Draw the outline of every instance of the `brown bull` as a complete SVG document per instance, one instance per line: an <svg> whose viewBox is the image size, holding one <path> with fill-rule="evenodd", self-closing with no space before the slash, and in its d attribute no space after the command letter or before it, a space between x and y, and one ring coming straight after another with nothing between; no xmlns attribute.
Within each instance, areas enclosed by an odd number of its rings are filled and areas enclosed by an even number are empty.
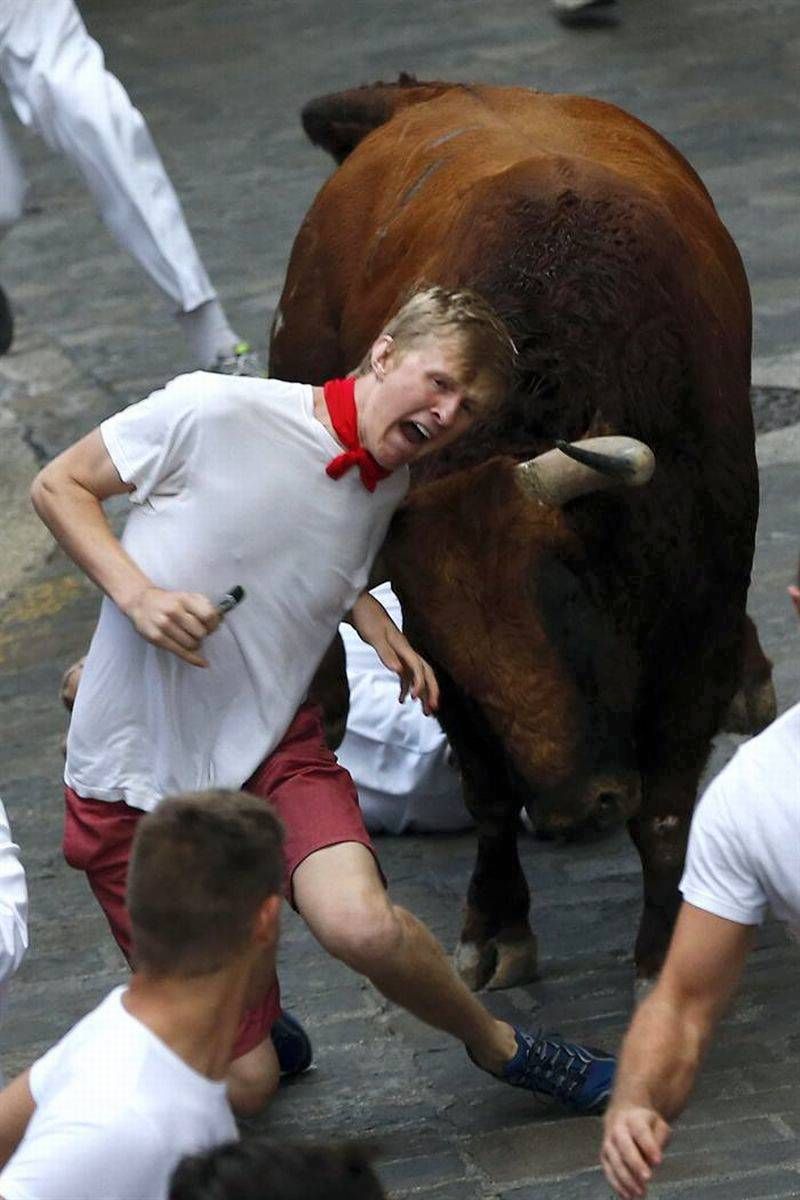
<svg viewBox="0 0 800 1200"><path fill-rule="evenodd" d="M660 967L675 915L688 826L703 764L739 681L758 498L749 392L750 304L741 260L698 176L663 137L606 102L506 88L400 81L315 100L303 113L306 131L342 164L319 193L297 237L273 330L271 373L316 383L352 368L403 297L421 282L474 287L489 299L508 323L520 353L516 384L501 413L419 467L412 493L394 523L384 552L389 575L401 599L411 640L436 666L443 689L441 720L461 760L467 804L477 820L479 848L457 962L471 985L504 986L533 976L536 944L528 922L529 894L516 851L517 812L523 803L539 827L565 831L582 823L626 820L643 865L644 909L636 946L637 975L646 980ZM566 440L600 433L632 434L653 448L658 469L646 488L590 493L557 505L526 493L514 464Z"/></svg>

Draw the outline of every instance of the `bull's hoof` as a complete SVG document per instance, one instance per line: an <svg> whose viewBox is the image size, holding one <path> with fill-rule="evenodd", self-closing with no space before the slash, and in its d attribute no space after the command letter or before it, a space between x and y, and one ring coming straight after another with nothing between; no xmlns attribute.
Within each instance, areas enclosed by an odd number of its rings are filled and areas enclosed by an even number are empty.
<svg viewBox="0 0 800 1200"><path fill-rule="evenodd" d="M538 974L538 946L536 936L532 934L527 938L510 942L495 941L496 956L495 967L485 986L491 990L497 990L527 984L536 979Z"/></svg>
<svg viewBox="0 0 800 1200"><path fill-rule="evenodd" d="M495 962L495 952L493 942L487 942L482 947L473 942L459 942L455 949L453 958L455 970L467 987L473 991L477 991L484 987L493 973Z"/></svg>
<svg viewBox="0 0 800 1200"><path fill-rule="evenodd" d="M505 941L490 939L481 946L473 942L460 942L454 953L454 963L457 973L469 988L475 992L483 988L497 990L529 983L537 977L538 965L537 939L532 933L529 937Z"/></svg>
<svg viewBox="0 0 800 1200"><path fill-rule="evenodd" d="M658 975L650 977L636 977L634 981L633 992L634 1007L638 1008L641 1003L649 997L657 982Z"/></svg>

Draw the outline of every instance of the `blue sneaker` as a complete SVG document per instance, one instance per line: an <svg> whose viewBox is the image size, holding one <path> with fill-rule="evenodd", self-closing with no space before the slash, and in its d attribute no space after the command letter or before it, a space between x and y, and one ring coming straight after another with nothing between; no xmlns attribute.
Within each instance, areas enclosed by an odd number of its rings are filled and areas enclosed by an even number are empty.
<svg viewBox="0 0 800 1200"><path fill-rule="evenodd" d="M278 1059L282 1078L291 1078L303 1073L311 1067L313 1059L313 1051L309 1037L300 1022L288 1011L283 1010L273 1025L271 1031L271 1037Z"/></svg>
<svg viewBox="0 0 800 1200"><path fill-rule="evenodd" d="M513 1086L552 1097L573 1112L592 1115L601 1113L606 1106L613 1084L617 1059L606 1052L566 1041L556 1034L528 1033L514 1026L518 1050L499 1077Z"/></svg>

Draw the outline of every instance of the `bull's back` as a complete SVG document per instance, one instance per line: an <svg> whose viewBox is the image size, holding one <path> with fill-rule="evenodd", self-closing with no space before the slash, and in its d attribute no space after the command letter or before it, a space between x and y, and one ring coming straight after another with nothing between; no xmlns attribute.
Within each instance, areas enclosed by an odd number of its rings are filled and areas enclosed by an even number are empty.
<svg viewBox="0 0 800 1200"><path fill-rule="evenodd" d="M531 197L554 196L565 189L590 190L610 204L637 196L652 214L653 243L660 240L660 227L679 237L690 250L687 261L697 267L693 283L726 323L733 321L749 335L747 291L739 256L699 178L678 152L646 125L609 103L568 95L549 95L516 88L457 87L435 98L400 110L363 140L320 192L303 228L310 242L331 247L331 268L324 283L334 304L341 306L343 343L354 361L403 294L419 281L462 282L446 278L455 227L501 215L509 178L524 175ZM302 271L303 235L291 267Z"/></svg>

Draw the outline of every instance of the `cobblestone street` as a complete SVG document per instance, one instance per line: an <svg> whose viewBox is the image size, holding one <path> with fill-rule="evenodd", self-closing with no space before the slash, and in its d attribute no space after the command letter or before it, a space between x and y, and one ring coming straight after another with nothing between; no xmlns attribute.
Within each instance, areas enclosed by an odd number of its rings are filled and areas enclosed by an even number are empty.
<svg viewBox="0 0 800 1200"><path fill-rule="evenodd" d="M796 0L621 0L617 27L566 31L553 20L544 1L411 0L397 7L361 0L329 5L310 0L84 0L86 22L151 126L209 270L234 323L262 351L293 236L329 165L303 138L298 111L309 97L411 69L421 78L478 80L588 93L619 103L669 136L698 169L742 251L753 289L762 510L750 607L774 669L781 711L800 697L800 636L785 593L800 549L800 240L797 235L800 32ZM0 573L0 695L3 735L0 787L27 870L31 897L31 950L14 984L0 1035L0 1056L7 1076L23 1069L124 976L123 963L83 878L65 866L60 854L63 714L57 699L61 671L89 642L98 597L29 517L24 492L33 469L106 416L188 367L183 343L158 298L98 222L80 179L8 117L31 180L27 216L0 246L0 281L16 304L19 331L12 353L0 359L0 527L5 559ZM280 957L284 1002L308 1024L316 1049L316 1069L283 1089L267 1115L252 1124L280 1137L367 1137L381 1146L381 1176L395 1200L608 1200L598 1166L599 1120L567 1118L478 1072L458 1046L391 1007L368 985L322 954L293 913L287 913ZM725 1022L651 1194L657 1200L783 1200L800 1197L800 952L774 922L763 928L735 1007ZM562 846L525 837L522 848L540 940L541 977L535 984L487 996L492 1011L597 1045L616 1047L629 1019L632 995L631 951L640 897L639 859L623 833L589 844ZM467 835L380 839L379 851L394 897L424 919L449 949L455 941L475 844ZM708 773L719 771L739 741L720 737Z"/></svg>

